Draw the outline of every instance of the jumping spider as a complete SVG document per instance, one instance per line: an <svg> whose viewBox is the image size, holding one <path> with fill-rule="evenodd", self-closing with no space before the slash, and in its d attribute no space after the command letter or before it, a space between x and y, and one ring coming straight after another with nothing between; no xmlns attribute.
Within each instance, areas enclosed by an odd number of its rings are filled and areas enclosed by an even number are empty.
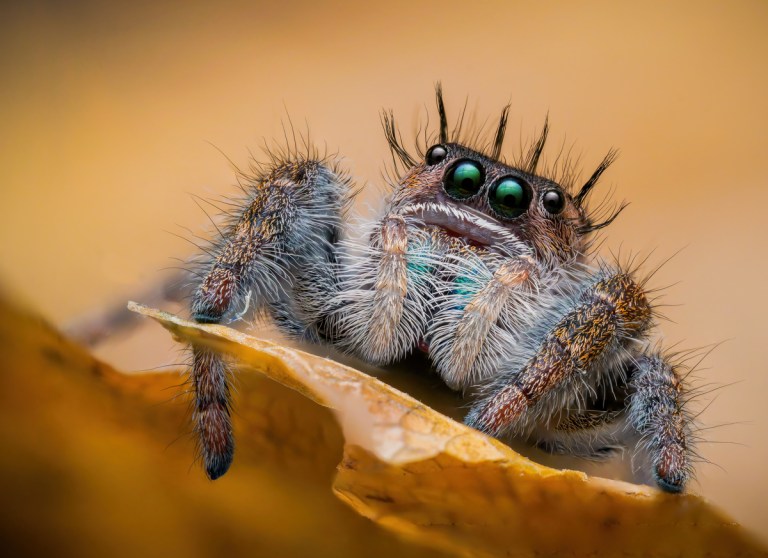
<svg viewBox="0 0 768 558"><path fill-rule="evenodd" d="M318 157L311 149L273 158L272 164L250 178L245 202L233 215L204 265L191 305L192 317L199 323L224 323L240 315L250 301L268 313L283 332L306 341L328 343L374 364L394 363L419 348L427 353L437 373L452 389L469 391L473 402L465 423L493 436L529 437L549 451L599 458L618 448L632 448L646 472L664 491L681 492L691 475L691 418L685 411L680 368L647 340L654 325L654 311L643 280L625 264L599 260L589 254L591 233L611 223L618 211L598 223L585 201L616 154L610 152L579 190L536 173L547 135L546 122L541 135L515 165L505 164L500 157L509 107L503 109L496 132L486 148L471 148L461 141L461 129L449 130L441 89L437 86L439 130L417 161L403 146L390 113L383 113L383 124L394 161L404 167L382 217L358 240L345 225L345 215L355 188L331 157ZM234 450L230 413L229 371L224 360L206 347L194 347L191 377L195 395L195 420L207 475L214 480L229 470Z"/></svg>

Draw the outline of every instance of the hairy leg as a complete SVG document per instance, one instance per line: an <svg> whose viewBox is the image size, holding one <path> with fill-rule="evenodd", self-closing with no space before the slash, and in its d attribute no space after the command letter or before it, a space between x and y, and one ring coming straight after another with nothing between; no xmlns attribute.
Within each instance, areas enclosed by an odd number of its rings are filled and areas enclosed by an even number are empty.
<svg viewBox="0 0 768 558"><path fill-rule="evenodd" d="M305 159L278 163L262 176L253 178L249 186L246 210L234 216L222 234L221 240L211 249L212 259L204 266L204 277L192 298L192 317L200 323L220 323L242 311L252 299L255 306L273 307L290 298L289 294L304 269L325 266L330 273L333 256L333 241L338 237L341 217L349 187L348 181L339 171L322 161ZM230 411L229 369L222 357L206 347L194 347L191 376L195 397L194 417L205 468L209 478L216 479L225 473L231 464L234 448ZM312 330L317 327L318 314L311 305L297 305L291 313L291 326Z"/></svg>
<svg viewBox="0 0 768 558"><path fill-rule="evenodd" d="M551 421L559 415L585 410L587 398L614 388L616 374L624 370L622 363L637 350L652 323L652 311L642 288L629 274L620 269L603 268L596 274L582 278L576 283L583 286L574 296L565 297L565 303L542 313L539 326L528 333L528 342L519 349L511 348L509 357L502 367L506 369L487 389L470 411L465 420L470 425L495 436L506 433L529 435L537 425Z"/></svg>
<svg viewBox="0 0 768 558"><path fill-rule="evenodd" d="M634 359L630 380L631 391L628 408L628 423L641 437L638 446L638 457L650 462L654 479L661 488L670 492L681 492L692 473L691 418L685 409L683 384L677 370L666 358L659 354L646 354Z"/></svg>
<svg viewBox="0 0 768 558"><path fill-rule="evenodd" d="M569 414L550 427L538 428L533 434L542 449L555 453L565 453L591 459L599 459L610 456L613 451L624 448L635 449L633 459L637 469L652 473L640 475L642 482L654 483L667 492L681 492L692 475L691 418L685 407L685 395L682 380L675 366L661 354L653 353L632 357L627 364L627 383L615 387L614 394L589 401L586 410Z"/></svg>

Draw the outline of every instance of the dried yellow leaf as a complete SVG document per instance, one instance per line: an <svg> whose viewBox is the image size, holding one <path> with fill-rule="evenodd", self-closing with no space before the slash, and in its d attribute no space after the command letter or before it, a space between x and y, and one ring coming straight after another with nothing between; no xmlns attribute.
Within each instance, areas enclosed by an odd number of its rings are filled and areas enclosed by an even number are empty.
<svg viewBox="0 0 768 558"><path fill-rule="evenodd" d="M3 556L144 557L220 557L255 556L420 558L446 555L402 540L356 513L334 497L329 487L342 451L343 438L331 412L281 385L255 374L244 374L239 382L243 397L239 402L234 424L241 435L236 471L212 484L193 463L194 443L189 431L189 401L179 396L185 389L183 376L177 371L130 374L117 372L62 336L44 320L11 302L16 299L0 290L0 482L0 538Z"/></svg>
<svg viewBox="0 0 768 558"><path fill-rule="evenodd" d="M252 368L333 410L344 432L344 454L333 485L334 492L356 511L408 539L450 553L467 556L592 555L716 556L765 555L764 549L745 531L697 495L668 495L653 488L593 477L575 471L550 469L526 459L498 441L454 421L405 394L364 373L320 357L252 337L223 326L196 324L163 312L134 304L129 307L160 322L181 342L202 343L233 356L243 366ZM236 407L254 394L240 390ZM239 444L248 445L247 434L239 433Z"/></svg>

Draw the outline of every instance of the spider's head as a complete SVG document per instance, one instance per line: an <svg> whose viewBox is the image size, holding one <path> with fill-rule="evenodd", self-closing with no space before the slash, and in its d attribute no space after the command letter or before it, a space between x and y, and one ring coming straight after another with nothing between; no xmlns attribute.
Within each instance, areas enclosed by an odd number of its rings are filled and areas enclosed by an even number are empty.
<svg viewBox="0 0 768 558"><path fill-rule="evenodd" d="M432 146L427 152L424 162L412 168L403 178L395 198L397 210L400 214L414 215L426 225L441 228L446 235L457 237L467 243L482 249L516 252L513 245L522 241L543 258L560 260L571 259L584 251L586 239L580 232L587 224L585 213L570 194L555 182L507 165L457 143L443 143Z"/></svg>
<svg viewBox="0 0 768 558"><path fill-rule="evenodd" d="M559 262L580 258L588 248L590 232L608 225L617 215L618 211L602 222L596 223L587 210L585 200L599 178L616 156L611 151L578 192L574 193L557 182L535 173L547 137L548 127L546 122L540 136L523 159L512 166L502 161L500 155L506 127L508 107L503 110L491 148L484 151L473 149L458 141L459 130L449 135L441 89L438 85L437 100L440 123L439 142L427 149L421 161L410 155L402 146L391 115L384 114L385 132L393 153L408 168L398 184L390 210L408 216L478 249L512 254L520 253L521 243L534 252L538 259Z"/></svg>

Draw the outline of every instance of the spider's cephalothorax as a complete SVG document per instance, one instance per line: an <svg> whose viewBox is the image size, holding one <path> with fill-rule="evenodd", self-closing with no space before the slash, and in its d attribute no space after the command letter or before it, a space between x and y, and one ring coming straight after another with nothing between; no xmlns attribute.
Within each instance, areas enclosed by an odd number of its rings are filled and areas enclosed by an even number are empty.
<svg viewBox="0 0 768 558"><path fill-rule="evenodd" d="M474 401L465 422L493 436L511 435L531 437L548 450L597 458L623 447L633 448L647 478L672 493L681 491L691 474L690 419L685 410L680 368L648 343L655 316L642 281L622 264L589 260L590 233L608 224L618 212L598 223L586 208L587 197L615 156L612 151L578 190L536 173L548 126L521 159L510 166L500 159L508 111L504 110L489 148L469 148L457 131L449 133L441 88L437 88L440 131L418 160L403 147L390 115L384 114L384 128L397 165L404 167L382 217L362 231L345 228L345 212L351 198L352 183L332 160L309 153L277 158L248 182L248 196L214 246L193 299L192 316L201 323L228 322L252 302L269 313L283 331L304 340L329 343L374 364L388 364L403 358L417 348L427 352L438 374L451 388L465 390ZM226 472L233 456L228 371L222 358L201 346L192 351L196 423L207 473L213 480Z"/></svg>

